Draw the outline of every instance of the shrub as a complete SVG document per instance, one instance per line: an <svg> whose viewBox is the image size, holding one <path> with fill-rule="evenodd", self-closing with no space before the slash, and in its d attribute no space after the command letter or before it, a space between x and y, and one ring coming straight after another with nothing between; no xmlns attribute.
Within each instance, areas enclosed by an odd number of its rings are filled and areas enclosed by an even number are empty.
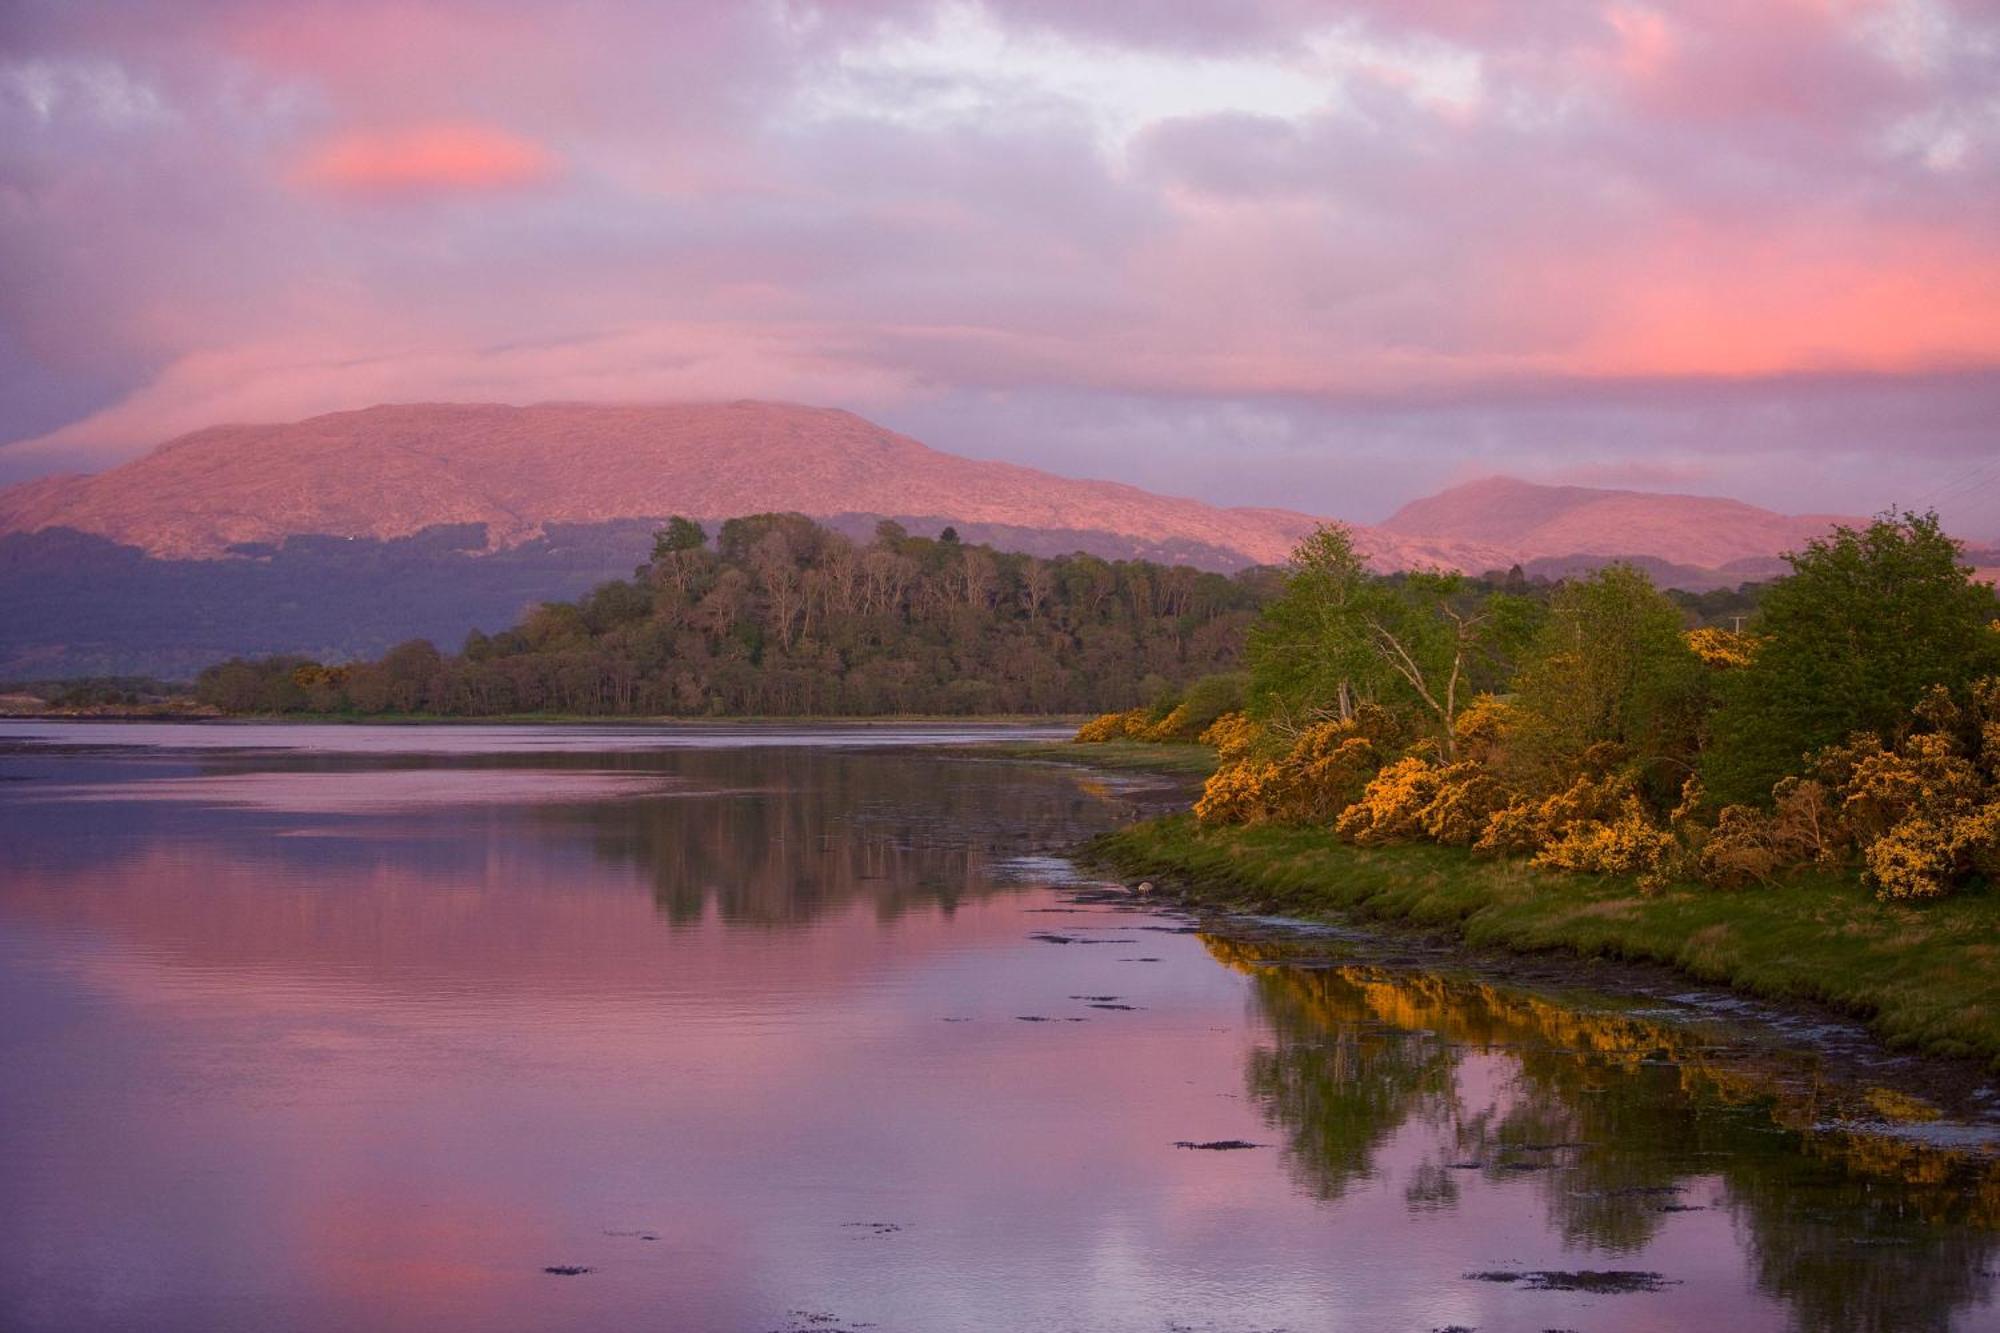
<svg viewBox="0 0 2000 1333"><path fill-rule="evenodd" d="M1187 739L1195 739L1225 714L1243 711L1248 676L1243 673L1226 673L1203 676L1189 686L1180 705L1186 709Z"/></svg>
<svg viewBox="0 0 2000 1333"><path fill-rule="evenodd" d="M1685 631L1684 638L1688 646L1706 666L1724 670L1741 669L1750 665L1761 642L1757 636L1742 632L1706 627Z"/></svg>
<svg viewBox="0 0 2000 1333"><path fill-rule="evenodd" d="M1565 790L1541 798L1517 797L1495 812L1474 847L1476 851L1499 854L1532 854L1564 838L1574 826L1615 822L1623 817L1628 803L1638 803L1630 777L1614 774L1578 776Z"/></svg>
<svg viewBox="0 0 2000 1333"><path fill-rule="evenodd" d="M1530 861L1533 866L1591 873L1641 873L1655 870L1677 848L1674 835L1654 822L1636 796L1627 796L1615 816L1608 819L1578 820L1567 825Z"/></svg>
<svg viewBox="0 0 2000 1333"><path fill-rule="evenodd" d="M1186 741L1193 741L1202 728L1192 726L1190 711L1187 704L1181 703L1170 710L1165 717L1141 730L1134 739L1159 743Z"/></svg>
<svg viewBox="0 0 2000 1333"><path fill-rule="evenodd" d="M1379 770L1356 802L1341 813L1335 827L1340 836L1361 845L1378 845L1421 838L1447 845L1469 846L1480 836L1492 814L1505 803L1506 792L1483 766L1470 760L1440 765L1424 755L1410 755Z"/></svg>
<svg viewBox="0 0 2000 1333"><path fill-rule="evenodd" d="M1206 824L1251 824L1266 821L1282 778L1278 764L1267 761L1243 761L1219 768L1204 783L1203 791L1193 808L1197 821Z"/></svg>
<svg viewBox="0 0 2000 1333"><path fill-rule="evenodd" d="M1239 712L1231 712L1221 716L1199 735L1199 742L1217 748L1219 762L1225 765L1238 762L1245 758L1255 749L1261 748L1265 741L1265 729Z"/></svg>
<svg viewBox="0 0 2000 1333"><path fill-rule="evenodd" d="M1506 740L1520 722L1519 710L1508 701L1492 694L1480 694L1460 710L1452 725L1458 758L1485 766L1495 763Z"/></svg>
<svg viewBox="0 0 2000 1333"><path fill-rule="evenodd" d="M1358 800L1339 815L1335 831L1344 838L1361 845L1377 845L1416 838L1422 834L1422 815L1437 794L1440 768L1422 756L1409 755L1382 768L1367 785Z"/></svg>
<svg viewBox="0 0 2000 1333"><path fill-rule="evenodd" d="M1912 818L1926 817L1941 825L1981 804L1983 784L1976 766L1956 754L1951 738L1946 735L1932 733L1909 737L1897 750L1863 746L1843 789L1842 816L1858 838L1870 842Z"/></svg>
<svg viewBox="0 0 2000 1333"><path fill-rule="evenodd" d="M1494 813L1507 804L1508 790L1481 765L1473 762L1460 762L1438 771L1435 795L1419 816L1423 830L1430 839L1443 845L1470 846L1480 838Z"/></svg>
<svg viewBox="0 0 2000 1333"><path fill-rule="evenodd" d="M1922 816L1905 819L1870 844L1864 854L1867 877L1875 886L1879 897L1892 900L1928 899L1943 896L1950 890L1954 867L1950 831Z"/></svg>
<svg viewBox="0 0 2000 1333"><path fill-rule="evenodd" d="M1831 791L1818 779L1793 777L1781 780L1774 789L1772 810L1768 811L1736 804L1722 809L1713 829L1703 831L1691 823L1683 824L1696 848L1693 864L1698 879L1715 887L1738 888L1753 883L1771 883L1786 871L1809 865L1837 864L1852 838Z"/></svg>
<svg viewBox="0 0 2000 1333"><path fill-rule="evenodd" d="M1740 888L1755 883L1770 884L1785 866L1772 833L1771 820L1755 807L1734 804L1721 810L1714 828L1701 835L1695 858L1696 873L1703 882L1717 888Z"/></svg>
<svg viewBox="0 0 2000 1333"><path fill-rule="evenodd" d="M1139 737L1153 725L1151 716L1145 708L1104 714L1083 724L1073 739L1075 743L1104 743L1117 740Z"/></svg>
<svg viewBox="0 0 2000 1333"><path fill-rule="evenodd" d="M1203 737L1214 736L1226 763L1205 783L1203 795L1194 808L1198 819L1207 823L1254 823L1270 821L1301 824L1326 823L1359 797L1380 762L1379 753L1353 721L1325 723L1306 729L1283 755L1274 759L1253 757L1253 751L1269 740L1255 724L1241 722L1238 714L1239 721L1225 729L1221 720Z"/></svg>
<svg viewBox="0 0 2000 1333"><path fill-rule="evenodd" d="M1778 851L1790 863L1827 865L1836 863L1852 840L1850 827L1841 817L1833 795L1822 781L1811 778L1787 777L1774 786L1770 820Z"/></svg>

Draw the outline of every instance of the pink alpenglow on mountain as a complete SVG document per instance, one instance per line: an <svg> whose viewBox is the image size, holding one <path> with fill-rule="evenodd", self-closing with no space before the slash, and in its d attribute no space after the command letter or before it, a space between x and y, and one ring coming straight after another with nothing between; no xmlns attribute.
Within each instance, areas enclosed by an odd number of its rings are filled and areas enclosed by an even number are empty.
<svg viewBox="0 0 2000 1333"><path fill-rule="evenodd" d="M491 545L504 548L539 534L545 526L686 514L710 520L768 511L797 511L814 517L907 516L999 531L999 543L1031 541L1044 548L1183 550L1189 562L1222 567L1281 562L1321 518L1284 509L1220 507L1108 481L1072 479L1017 465L959 458L840 410L774 402L653 404L415 404L379 406L276 425L223 425L194 432L101 475L42 478L0 492L0 533L69 527L171 558L213 558L239 543L272 543L305 534L388 539L444 524L485 523ZM1828 518L1783 516L1730 500L1550 486L1493 478L1411 503L1379 527L1354 526L1357 544L1377 568L1445 567L1477 572L1547 556L1645 557L1702 568L1780 554L1825 529Z"/></svg>
<svg viewBox="0 0 2000 1333"><path fill-rule="evenodd" d="M1799 548L1837 523L1856 521L1823 515L1787 516L1724 498L1535 484L1508 478L1491 478L1455 487L1405 505L1378 528L1405 540L1440 536L1507 549L1519 560L1582 555L1645 556L1681 565L1716 568L1741 560L1772 557Z"/></svg>

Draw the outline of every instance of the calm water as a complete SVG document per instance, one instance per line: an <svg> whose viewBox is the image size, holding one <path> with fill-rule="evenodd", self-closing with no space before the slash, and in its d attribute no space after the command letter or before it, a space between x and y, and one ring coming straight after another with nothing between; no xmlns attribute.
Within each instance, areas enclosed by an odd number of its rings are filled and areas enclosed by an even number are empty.
<svg viewBox="0 0 2000 1333"><path fill-rule="evenodd" d="M0 726L0 1325L8 1329L1205 1330L1998 1329L2000 1183L1979 1162L1905 1141L1848 1134L1808 1081L1773 1079L1714 1034L1636 1010L1343 956L1226 942L1096 898L1056 854L1146 804L1139 785L925 747L965 731ZM1650 1291L1549 1290L1536 1272L1657 1274ZM1257 1148L1191 1152L1175 1142L1229 1139Z"/></svg>

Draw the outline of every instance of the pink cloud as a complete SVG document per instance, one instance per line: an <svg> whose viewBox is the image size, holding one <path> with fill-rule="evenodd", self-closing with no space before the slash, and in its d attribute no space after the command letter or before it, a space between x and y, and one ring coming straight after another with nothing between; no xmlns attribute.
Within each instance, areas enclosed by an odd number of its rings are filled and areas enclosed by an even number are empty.
<svg viewBox="0 0 2000 1333"><path fill-rule="evenodd" d="M1926 376L1999 375L2000 31L1991 4L1852 0L1561 0L1521 7L1476 0L1250 0L1224 7L1156 0L984 0L979 18L1005 40L952 47L950 14L931 0L796 0L783 6L583 0L552 12L531 0L360 1L334 10L290 0L205 0L112 19L98 6L31 6L0 62L0 435L42 443L0 451L0 476L132 450L216 417L286 417L383 399L740 396L812 398L887 415L1008 396L1024 422L1083 412L1087 402L1146 400L1131 419L1311 404L1342 449L1380 427L1379 411L1480 403L1476 435L1452 443L1466 416L1425 418L1438 473L1475 454L1482 471L1586 457L1615 468L1643 439L1725 439L1750 452L1804 412L1751 413L1733 387L1756 381L1769 401L1838 403L1830 379L1865 379L1910 405L1878 416L1934 424L1842 441L1856 456L1963 449L1969 427ZM1192 476L1219 437L1178 442L1147 427L1094 469L1133 477L1179 450ZM1245 105L1179 102L1174 61L1196 86L1205 62L1236 61ZM1273 105L1253 75L1326 86L1325 104ZM1113 115L1061 79L1102 58ZM469 196L478 208L328 207ZM981 429L962 411L929 436L946 447ZM1040 444L1026 431L985 451L1029 460ZM30 424L18 386L58 383ZM1554 433L1530 398L1583 424ZM1135 92L1131 61L1165 72ZM1852 419L1826 406L1815 439ZM1604 415L1612 391L1639 417ZM1282 500L1278 484L1229 498Z"/></svg>
<svg viewBox="0 0 2000 1333"><path fill-rule="evenodd" d="M557 174L558 161L543 145L497 128L467 123L441 123L387 129L345 132L316 146L299 165L296 177L311 186L363 195L399 195L506 190L546 182Z"/></svg>

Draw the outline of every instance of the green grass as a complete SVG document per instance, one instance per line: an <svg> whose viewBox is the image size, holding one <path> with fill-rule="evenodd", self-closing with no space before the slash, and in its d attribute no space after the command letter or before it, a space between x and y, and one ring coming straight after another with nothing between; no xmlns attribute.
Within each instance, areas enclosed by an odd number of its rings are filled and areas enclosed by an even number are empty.
<svg viewBox="0 0 2000 1333"><path fill-rule="evenodd" d="M984 743L966 749L982 754L1049 761L1117 771L1156 773L1205 779L1216 769L1216 749L1193 743L1160 743L1123 740L1099 743L1080 744L1070 741L1043 741Z"/></svg>
<svg viewBox="0 0 2000 1333"><path fill-rule="evenodd" d="M1525 951L1556 951L1669 964L1692 977L1773 999L1818 1001L1863 1019L1888 1044L2000 1066L2000 907L1993 895L1968 896L1917 907L1878 902L1851 876L1821 874L1769 888L1729 892L1693 887L1643 895L1630 878L1575 876L1534 870L1522 862L1476 859L1463 850L1422 844L1369 850L1338 842L1324 830L1271 827L1202 828L1187 814L1132 825L1091 843L1090 855L1130 877L1156 877L1218 904L1304 916L1348 915L1447 931L1474 945Z"/></svg>

